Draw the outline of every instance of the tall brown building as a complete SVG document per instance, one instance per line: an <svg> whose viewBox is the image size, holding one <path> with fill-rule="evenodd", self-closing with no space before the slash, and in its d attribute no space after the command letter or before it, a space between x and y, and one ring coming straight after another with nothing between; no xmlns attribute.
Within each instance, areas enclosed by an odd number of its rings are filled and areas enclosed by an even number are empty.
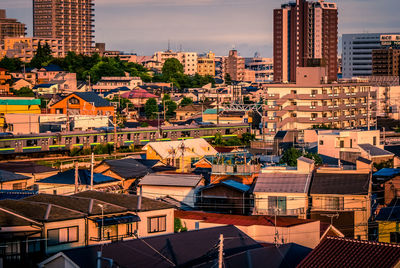
<svg viewBox="0 0 400 268"><path fill-rule="evenodd" d="M35 37L50 38L61 38L64 42L64 51L66 52L71 51L82 54L91 54L94 49L93 35L94 31L93 7L94 5L93 0L33 0L33 33Z"/></svg>
<svg viewBox="0 0 400 268"><path fill-rule="evenodd" d="M2 9L0 9L0 46L4 44L4 38L7 37L24 37L26 32L26 28L24 23L19 22L15 19L7 18L6 15L6 10Z"/></svg>
<svg viewBox="0 0 400 268"><path fill-rule="evenodd" d="M329 3L322 0L315 2L309 2L305 0L297 0L296 3L283 4L280 9L274 9L274 80L277 82L296 82L296 67L326 66L327 70L327 77L328 81L333 81L337 80L337 55L338 15L336 3Z"/></svg>
<svg viewBox="0 0 400 268"><path fill-rule="evenodd" d="M381 43L382 49L372 50L372 74L375 76L400 76L400 35L394 34L386 34L380 36Z"/></svg>
<svg viewBox="0 0 400 268"><path fill-rule="evenodd" d="M232 80L235 81L243 81L245 72L245 60L243 57L239 56L237 50L233 50L229 51L229 56L224 58L223 65L223 70L224 78L226 74L229 74Z"/></svg>

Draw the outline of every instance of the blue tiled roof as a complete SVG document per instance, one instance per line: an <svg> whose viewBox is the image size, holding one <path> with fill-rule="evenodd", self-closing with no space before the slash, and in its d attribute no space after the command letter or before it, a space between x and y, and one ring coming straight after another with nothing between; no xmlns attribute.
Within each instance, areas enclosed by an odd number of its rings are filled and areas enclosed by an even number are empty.
<svg viewBox="0 0 400 268"><path fill-rule="evenodd" d="M245 192L249 190L250 188L250 186L246 185L243 184L232 180L229 180L221 182L223 184L239 190Z"/></svg>
<svg viewBox="0 0 400 268"><path fill-rule="evenodd" d="M3 170L0 170L0 182L5 182L21 180L25 180L31 178L29 177L15 173Z"/></svg>
<svg viewBox="0 0 400 268"><path fill-rule="evenodd" d="M41 84L37 85L34 87L33 88L33 89L42 88L49 88L57 84L46 83L45 84Z"/></svg>
<svg viewBox="0 0 400 268"><path fill-rule="evenodd" d="M390 168L384 168L374 173L373 176L374 176L391 177L396 175L399 174L400 174L400 169Z"/></svg>
<svg viewBox="0 0 400 268"><path fill-rule="evenodd" d="M60 66L53 64L51 64L45 67L42 67L47 71L63 71L63 70Z"/></svg>
<svg viewBox="0 0 400 268"><path fill-rule="evenodd" d="M400 221L400 207L398 206L395 206L391 207L387 207L380 209L379 213L376 217L375 220L378 221L396 221L396 222Z"/></svg>
<svg viewBox="0 0 400 268"><path fill-rule="evenodd" d="M58 174L52 176L38 181L40 183L63 184L75 184L75 171L76 170L72 169L67 171L58 173ZM93 183L96 184L100 184L102 183L118 181L119 180L98 173L94 173L93 178ZM79 177L79 184L84 185L90 185L91 181L90 175L90 171L88 170L80 170L78 171Z"/></svg>
<svg viewBox="0 0 400 268"><path fill-rule="evenodd" d="M204 111L203 114L216 114L217 113L217 109L208 109ZM223 109L219 109L220 112L224 110Z"/></svg>
<svg viewBox="0 0 400 268"><path fill-rule="evenodd" d="M16 190L15 190L0 190L0 200L8 199L12 199L16 200L21 199L37 194L37 191Z"/></svg>
<svg viewBox="0 0 400 268"><path fill-rule="evenodd" d="M93 92L76 92L72 94L74 94L79 97L88 102L89 102L93 103L95 107L104 107L111 106L111 105L108 100L102 98L95 93Z"/></svg>

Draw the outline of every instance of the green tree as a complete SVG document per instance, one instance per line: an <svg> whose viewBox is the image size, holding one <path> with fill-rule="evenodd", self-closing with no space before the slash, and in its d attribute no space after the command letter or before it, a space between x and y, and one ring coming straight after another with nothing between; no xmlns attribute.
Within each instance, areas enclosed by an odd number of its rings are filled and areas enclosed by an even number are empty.
<svg viewBox="0 0 400 268"><path fill-rule="evenodd" d="M46 66L51 62L53 58L51 49L47 41L43 47L39 41L38 47L36 51L34 56L31 61L30 64L31 67L40 68L44 66Z"/></svg>
<svg viewBox="0 0 400 268"><path fill-rule="evenodd" d="M315 153L308 152L303 155L303 156L310 159L314 160L316 166L317 165L321 165L322 163L322 159L319 154Z"/></svg>
<svg viewBox="0 0 400 268"><path fill-rule="evenodd" d="M302 155L300 151L292 147L286 150L285 150L280 160L281 165L282 164L286 164L289 166L296 166L297 164L297 159Z"/></svg>
<svg viewBox="0 0 400 268"><path fill-rule="evenodd" d="M253 134L246 132L247 133L243 133L241 137L241 142L245 145L250 145L250 142L255 140L255 134Z"/></svg>
<svg viewBox="0 0 400 268"><path fill-rule="evenodd" d="M226 73L224 77L225 83L227 85L232 85L232 81L231 77L229 73Z"/></svg>
<svg viewBox="0 0 400 268"><path fill-rule="evenodd" d="M181 75L183 75L184 71L183 65L180 63L178 59L172 58L168 58L164 63L162 70L162 74L165 79L170 80L173 78L175 78Z"/></svg>
<svg viewBox="0 0 400 268"><path fill-rule="evenodd" d="M173 117L174 117L175 110L177 109L177 104L173 101L171 99L169 94L165 94L163 97L163 110L165 110L167 120Z"/></svg>
<svg viewBox="0 0 400 268"><path fill-rule="evenodd" d="M149 98L146 102L144 107L145 111L145 114L148 119L152 119L156 118L156 114L158 111L158 107L156 99L152 98Z"/></svg>
<svg viewBox="0 0 400 268"><path fill-rule="evenodd" d="M214 144L217 145L223 145L223 141L222 134L218 132L214 135Z"/></svg>
<svg viewBox="0 0 400 268"><path fill-rule="evenodd" d="M18 90L13 90L13 94L16 96L21 97L34 97L35 95L35 93L28 87L23 87Z"/></svg>
<svg viewBox="0 0 400 268"><path fill-rule="evenodd" d="M181 232L185 232L187 231L187 227L182 225L182 223L180 219L179 218L175 218L174 221L174 232L176 233Z"/></svg>
<svg viewBox="0 0 400 268"><path fill-rule="evenodd" d="M4 58L0 60L0 68L3 68L9 71L10 72L20 71L21 70L23 65L22 61L18 58L12 58L4 57Z"/></svg>
<svg viewBox="0 0 400 268"><path fill-rule="evenodd" d="M193 103L193 100L191 98L185 97L181 100L180 105L182 107L184 107Z"/></svg>

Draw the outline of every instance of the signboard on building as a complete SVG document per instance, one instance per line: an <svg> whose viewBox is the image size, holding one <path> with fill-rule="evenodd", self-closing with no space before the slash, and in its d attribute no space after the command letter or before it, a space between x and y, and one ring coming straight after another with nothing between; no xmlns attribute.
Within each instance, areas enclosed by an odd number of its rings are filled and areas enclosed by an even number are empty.
<svg viewBox="0 0 400 268"><path fill-rule="evenodd" d="M391 35L381 35L380 37L381 45L384 46L400 47L400 35L396 35L395 34Z"/></svg>

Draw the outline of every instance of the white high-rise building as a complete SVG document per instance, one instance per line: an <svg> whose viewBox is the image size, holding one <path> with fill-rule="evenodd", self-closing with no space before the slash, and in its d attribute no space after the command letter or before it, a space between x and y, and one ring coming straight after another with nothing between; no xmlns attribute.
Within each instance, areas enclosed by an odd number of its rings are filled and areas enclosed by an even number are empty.
<svg viewBox="0 0 400 268"><path fill-rule="evenodd" d="M361 33L359 34L344 34L342 37L342 70L343 78L348 78L360 76L368 76L372 75L372 50L381 48L380 40L380 36L387 33ZM398 34L397 32L392 34Z"/></svg>

